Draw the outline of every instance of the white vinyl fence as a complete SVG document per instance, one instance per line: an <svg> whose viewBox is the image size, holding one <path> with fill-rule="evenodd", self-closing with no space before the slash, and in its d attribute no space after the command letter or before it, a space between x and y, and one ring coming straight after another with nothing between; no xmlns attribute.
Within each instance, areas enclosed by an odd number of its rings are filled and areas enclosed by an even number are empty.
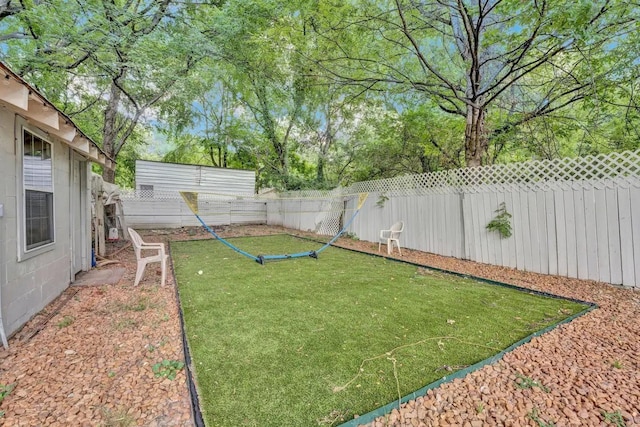
<svg viewBox="0 0 640 427"><path fill-rule="evenodd" d="M346 202L345 218L349 217L357 202L357 193L366 192L370 195L348 231L362 240L377 242L381 230L400 220L405 221L405 231L400 239L403 247L490 264L512 267L522 270L640 287L640 151L570 159L563 159L461 169L358 183L339 190ZM505 238L485 228L494 217L502 202L511 216L512 236ZM301 193L289 193L288 197L317 197ZM338 229L334 219L332 231Z"/></svg>
<svg viewBox="0 0 640 427"><path fill-rule="evenodd" d="M248 223L264 223L329 235L336 234L355 212L359 193L369 193L368 197L348 231L362 240L378 242L379 231L400 220L406 222L401 241L402 247L523 270L640 287L640 151L570 159L563 159L461 169L358 183L331 191L310 191L285 193L274 199L240 196L200 200L200 214L209 225ZM200 225L180 196L136 193L122 196L127 223L135 227L175 227ZM506 238L486 229L502 202L510 215L512 235Z"/></svg>
<svg viewBox="0 0 640 427"><path fill-rule="evenodd" d="M134 228L176 228L188 226L200 226L201 224L179 194L178 192L145 190L136 190L122 193L121 197L127 225ZM266 200L260 200L250 196L209 196L204 193L198 199L199 211L199 216L209 225L250 224L263 224L267 222L267 205Z"/></svg>

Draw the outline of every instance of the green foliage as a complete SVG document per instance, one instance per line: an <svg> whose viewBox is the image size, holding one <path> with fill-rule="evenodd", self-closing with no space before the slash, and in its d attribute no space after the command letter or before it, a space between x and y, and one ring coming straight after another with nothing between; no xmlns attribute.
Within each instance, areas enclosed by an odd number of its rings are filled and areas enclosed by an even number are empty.
<svg viewBox="0 0 640 427"><path fill-rule="evenodd" d="M145 114L163 98L167 98L177 81L187 77L187 72L199 55L191 49L201 33L190 25L185 6L167 7L160 2L124 4L120 7L113 7L103 2L70 2L54 0L50 2L27 3L23 12L16 17L15 28L31 36L10 38L7 42L6 51L18 71L39 87L64 111L86 128L86 133L99 143L108 156L118 160L121 153L145 119ZM120 182L130 187L132 181L130 175L122 178ZM125 171L132 171L128 164Z"/></svg>
<svg viewBox="0 0 640 427"><path fill-rule="evenodd" d="M550 392L549 388L545 386L539 382L528 377L524 376L520 374L516 374L517 379L516 380L516 387L523 389L530 389L536 387L540 388L542 390L546 393Z"/></svg>
<svg viewBox="0 0 640 427"><path fill-rule="evenodd" d="M150 153L151 145L154 137L150 126L139 124L129 137L126 144L123 146L118 155L118 162L115 183L122 188L127 188L131 189L135 188L135 163L137 159L153 160L157 160L156 156Z"/></svg>
<svg viewBox="0 0 640 427"><path fill-rule="evenodd" d="M58 328L61 329L69 326L74 323L75 319L74 317L69 315L65 315L62 320L57 323Z"/></svg>
<svg viewBox="0 0 640 427"><path fill-rule="evenodd" d="M626 427L626 423L622 415L620 410L616 410L618 411L611 412L603 411L602 416L603 414L604 421L613 425L617 427Z"/></svg>
<svg viewBox="0 0 640 427"><path fill-rule="evenodd" d="M128 413L127 409L120 407L116 409L112 409L107 407L102 408L103 421L100 427L129 427L135 425L136 422L132 415Z"/></svg>
<svg viewBox="0 0 640 427"><path fill-rule="evenodd" d="M497 216L486 225L486 229L490 231L494 231L498 232L501 238L507 238L512 235L512 231L510 219L513 216L508 212L507 212L505 203L503 201L495 212Z"/></svg>
<svg viewBox="0 0 640 427"><path fill-rule="evenodd" d="M444 274L423 274L414 266L331 247L321 253L318 260L303 258L260 265L210 240L172 243L173 260L185 318L185 326L207 425L235 425L288 426L315 425L318 420L332 420L339 414L346 420L395 400L449 373L436 370L445 364L455 370L490 356L532 332L512 327L515 316L527 323L542 322L544 327L585 308L572 302L541 297ZM233 244L252 253L293 253L312 248L309 241L283 235L234 239ZM221 266L205 275L197 275L198 270L214 262ZM265 403L257 409L256 398ZM554 313L552 319L544 313ZM455 325L446 322L455 319Z"/></svg>
<svg viewBox="0 0 640 427"><path fill-rule="evenodd" d="M282 189L332 188L358 181L461 167L476 150L485 164L640 149L639 77L637 63L638 31L632 31L638 6L625 2L556 0L541 7L535 2L505 0L497 3L380 1L327 2L262 0L227 0L223 2L152 2L75 2L54 0L20 3L20 7L3 16L0 43L4 60L67 114L118 162L115 183L130 188L134 186L134 167L136 158L163 158L167 161L256 170L258 186ZM483 108L479 145L471 147L467 119L471 104ZM462 31L466 17L477 26L471 31Z"/></svg>
<svg viewBox="0 0 640 427"><path fill-rule="evenodd" d="M377 203L376 201L376 206L380 208L383 208L386 203L389 199L389 197L385 194L387 193L381 193L378 198Z"/></svg>
<svg viewBox="0 0 640 427"><path fill-rule="evenodd" d="M169 360L165 359L162 361L157 363L152 366L152 370L156 377L164 377L170 380L174 380L178 372L184 368L184 364L182 361L174 360Z"/></svg>
<svg viewBox="0 0 640 427"><path fill-rule="evenodd" d="M395 91L435 103L442 112L467 120L463 143L453 153L464 150L465 160L472 164L495 162L502 153L508 142L495 140L510 130L525 127L539 118L563 116L555 114L586 99L600 99L597 90L619 80L620 62L626 70L633 69L633 47L624 47L629 39L622 17L638 11L623 2L606 2L578 2L559 0L540 8L537 3L510 0L493 3L459 2L455 4L444 2L417 3L411 2L361 1L346 15L330 14L322 15L318 24L324 37L330 39L335 45L318 61L331 70L329 79L352 84L367 82L368 87L384 88L386 96ZM539 128L540 136L550 132L551 127ZM343 28L348 28L353 37L343 35ZM441 147L443 152L453 159L452 152ZM619 53L625 58L621 61L615 58ZM463 24L470 21L472 30ZM552 126L559 132L562 127ZM542 34L554 34L543 38Z"/></svg>
<svg viewBox="0 0 640 427"><path fill-rule="evenodd" d="M4 399L7 395L8 395L15 389L16 385L16 383L10 383L12 384L3 385L5 384L0 384L0 404Z"/></svg>
<svg viewBox="0 0 640 427"><path fill-rule="evenodd" d="M379 105L371 105L366 119L360 123L353 136L359 141L363 141L352 164L355 171L351 180L356 181L393 177L399 175L432 172L461 165L459 145L463 142L459 135L464 134L463 120L450 117L438 110L436 106L429 102L413 105L412 99L404 100L404 111L400 113Z"/></svg>
<svg viewBox="0 0 640 427"><path fill-rule="evenodd" d="M540 427L553 427L556 425L551 421L547 422L540 418L537 408L533 408L532 411L527 414L528 417L532 420Z"/></svg>

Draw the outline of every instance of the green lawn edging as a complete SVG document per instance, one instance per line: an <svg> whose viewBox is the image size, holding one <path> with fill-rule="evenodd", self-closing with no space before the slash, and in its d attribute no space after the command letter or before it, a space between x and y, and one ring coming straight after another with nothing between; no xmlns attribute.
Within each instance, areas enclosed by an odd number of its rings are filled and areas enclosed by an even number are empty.
<svg viewBox="0 0 640 427"><path fill-rule="evenodd" d="M425 395L428 391L436 388L443 384L450 382L458 378L463 378L468 374L480 369L487 365L493 364L501 359L504 355L518 347L529 342L533 338L546 333L554 329L558 326L569 322L597 308L597 305L591 304L586 309L563 320L534 333L512 345L499 353L484 360L455 372L414 392L402 397L399 401L395 401L360 416L359 417L339 425L338 427L355 427L372 422L374 420L389 413L394 409L399 409L400 405L409 401Z"/></svg>
<svg viewBox="0 0 640 427"><path fill-rule="evenodd" d="M194 423L196 427L205 427L204 421L200 407L198 394L192 372L190 350L185 330L185 325L182 307L173 262L171 262L171 273L174 279L175 296L178 310L183 351L185 359L184 364L187 386L189 392L191 412ZM171 242L168 243L168 254L171 260Z"/></svg>

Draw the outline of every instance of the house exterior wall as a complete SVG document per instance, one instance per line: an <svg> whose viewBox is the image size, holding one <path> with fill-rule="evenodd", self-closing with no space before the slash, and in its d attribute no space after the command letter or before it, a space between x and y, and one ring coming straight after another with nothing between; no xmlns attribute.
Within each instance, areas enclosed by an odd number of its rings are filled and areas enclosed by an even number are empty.
<svg viewBox="0 0 640 427"><path fill-rule="evenodd" d="M153 186L153 192L195 191L202 192L236 194L245 194L250 195L255 193L255 172L247 170L220 168L196 165L175 164L169 163L137 160L135 176L137 190L144 190L146 186Z"/></svg>
<svg viewBox="0 0 640 427"><path fill-rule="evenodd" d="M52 144L54 195L54 243L42 253L19 260L19 235L23 219L19 218L21 209L17 206L21 199L18 195L22 190L19 164L20 160L14 135L20 135L20 124L22 119L17 119L14 113L0 106L0 202L3 206L4 214L0 219L0 285L3 323L7 335L14 333L26 322L60 294L71 283L71 256L72 252L70 202L71 149L53 138L49 139ZM87 173L88 162L83 162L85 170L79 172ZM87 202L82 208L89 212L89 206Z"/></svg>

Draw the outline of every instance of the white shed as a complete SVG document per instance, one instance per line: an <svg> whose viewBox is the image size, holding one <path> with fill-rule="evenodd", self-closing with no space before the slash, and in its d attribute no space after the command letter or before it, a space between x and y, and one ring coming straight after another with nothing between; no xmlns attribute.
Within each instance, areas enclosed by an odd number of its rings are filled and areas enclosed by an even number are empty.
<svg viewBox="0 0 640 427"><path fill-rule="evenodd" d="M112 169L115 163L65 115L5 65L0 62L0 189L0 321L0 328L4 325L3 338L13 333L66 289L78 272L91 269L90 194L89 176L91 161Z"/></svg>
<svg viewBox="0 0 640 427"><path fill-rule="evenodd" d="M212 167L208 166L169 163L143 160L136 160L135 181L137 190L150 191L161 193L174 193L180 191L189 191L221 194L250 195L255 194L255 171Z"/></svg>

